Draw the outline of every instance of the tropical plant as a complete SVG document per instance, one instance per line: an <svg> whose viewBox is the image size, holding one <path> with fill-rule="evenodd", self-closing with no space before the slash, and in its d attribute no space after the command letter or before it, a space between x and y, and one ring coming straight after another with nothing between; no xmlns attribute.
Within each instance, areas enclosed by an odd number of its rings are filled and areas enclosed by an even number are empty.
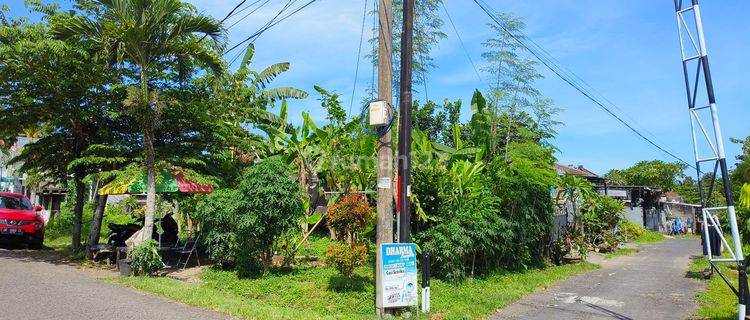
<svg viewBox="0 0 750 320"><path fill-rule="evenodd" d="M581 213L578 217L579 223L582 227L584 231L584 241L594 247L598 248L600 252L610 252L616 249L619 243L616 236L616 230L623 219L622 213L624 206L622 201L600 194L594 193L585 201L581 207Z"/></svg>
<svg viewBox="0 0 750 320"><path fill-rule="evenodd" d="M308 95L305 91L290 87L280 87L268 88L272 81L279 76L290 69L290 62L275 63L259 71L251 70L252 63L255 53L255 46L251 43L244 54L237 71L233 73L226 73L218 77L212 77L207 80L207 86L216 89L216 103L224 106L223 114L215 115L224 120L255 128L265 129L267 127L282 128L283 132L290 126L286 117L286 101L290 99L305 99ZM279 102L284 106L278 116L269 110ZM247 150L251 152L256 150Z"/></svg>
<svg viewBox="0 0 750 320"><path fill-rule="evenodd" d="M237 222L239 215L236 207L238 195L236 191L229 189L219 189L210 194L200 198L197 203L195 214L195 221L201 224L202 236L202 243L210 259L222 267L230 267L234 266L239 250L238 231L239 233Z"/></svg>
<svg viewBox="0 0 750 320"><path fill-rule="evenodd" d="M130 265L132 271L135 276L144 275L153 275L164 267L164 263L162 261L158 251L158 244L155 240L149 239L130 249L128 256L131 261Z"/></svg>
<svg viewBox="0 0 750 320"><path fill-rule="evenodd" d="M427 80L427 75L430 70L435 67L431 53L434 48L447 36L442 30L444 23L438 11L443 4L443 0L416 0L415 5L414 36L412 65L414 70L414 83L420 85L425 84ZM400 67L400 60L402 25L396 22L393 26L392 46L393 50L393 69L397 71ZM403 0L396 0L392 2L393 8L393 17L402 17L403 13ZM399 73L394 74L393 89L398 96L400 78ZM373 65L377 65L377 52L375 49L366 56L371 59ZM377 43L379 38L375 37L368 40L372 43ZM375 30L373 35L377 35L379 31ZM377 14L374 10L371 14ZM379 28L376 24L373 28Z"/></svg>
<svg viewBox="0 0 750 320"><path fill-rule="evenodd" d="M555 134L554 127L560 124L551 118L561 110L555 107L552 101L544 98L535 86L536 81L544 77L536 68L539 63L534 59L527 57L525 50L518 42L518 38L523 38L523 31L526 26L523 19L507 13L496 13L500 24L492 23L488 24L495 36L483 42L483 46L488 50L481 55L489 64L482 70L490 76L489 97L488 110L495 117L490 117L488 127L494 140L490 140L490 151L494 153L501 152L507 160L511 141L519 141L515 139L524 126L534 126L534 133L540 140L552 138Z"/></svg>
<svg viewBox="0 0 750 320"><path fill-rule="evenodd" d="M155 179L157 156L154 149L155 131L159 124L162 109L169 104L153 81L160 76L171 74L174 80L184 82L191 73L192 66L199 65L218 73L223 72L224 68L221 58L217 52L224 35L221 23L212 18L199 13L195 8L179 0L100 0L95 2L100 8L99 13L86 16L79 15L53 23L53 32L58 39L74 39L94 47L102 59L134 66L137 70L139 86L129 88L127 97L124 104L141 126L147 176L147 202L143 235L151 235L156 205ZM211 40L205 40L200 35L207 36Z"/></svg>

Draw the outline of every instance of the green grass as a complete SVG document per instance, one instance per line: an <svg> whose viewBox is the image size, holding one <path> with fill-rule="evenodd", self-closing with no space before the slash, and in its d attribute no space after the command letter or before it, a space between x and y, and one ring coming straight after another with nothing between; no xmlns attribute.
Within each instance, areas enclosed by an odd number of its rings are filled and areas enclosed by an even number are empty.
<svg viewBox="0 0 750 320"><path fill-rule="evenodd" d="M615 251L610 253L607 253L604 257L604 259L610 259L621 256L625 256L637 253L640 251L638 249L630 248L619 248Z"/></svg>
<svg viewBox="0 0 750 320"><path fill-rule="evenodd" d="M701 239L701 236L702 235L689 233L690 234L687 234L675 235L674 238L679 239Z"/></svg>
<svg viewBox="0 0 750 320"><path fill-rule="evenodd" d="M190 285L173 279L140 277L114 278L109 281L166 297L177 301L247 319L374 319L374 284L372 268L366 267L358 269L353 281L347 286L334 269L327 267L317 267L275 272L258 279L239 279L235 272L210 269L203 272L201 276L203 283ZM579 273L597 269L596 265L585 263L574 265L554 266L543 269L534 269L523 272L501 272L491 276L467 280L457 284L436 280L431 283L433 313L445 318L454 319L479 318L484 317L534 291L545 288L557 281Z"/></svg>
<svg viewBox="0 0 750 320"><path fill-rule="evenodd" d="M640 236L635 238L633 242L640 244L653 244L658 243L666 239L665 236L658 232L657 232L650 230L644 230L644 233Z"/></svg>
<svg viewBox="0 0 750 320"><path fill-rule="evenodd" d="M699 308L695 315L700 318L705 319L737 319L737 297L716 272L709 280L703 280L702 275L703 271L709 268L709 263L704 257L700 257L693 260L690 266L689 276L699 279L706 283L706 289L701 291L697 295L697 300ZM730 268L730 264L726 263L720 263L719 268L724 275L733 282L733 286L737 287L737 281L738 275L737 271Z"/></svg>
<svg viewBox="0 0 750 320"><path fill-rule="evenodd" d="M696 317L704 319L737 319L737 309L738 301L737 297L731 290L718 274L714 273L710 279L706 280L703 277L703 272L711 267L705 257L695 257L690 265L688 276L698 279L706 283L706 289L699 292L696 296L699 308L695 315ZM738 288L738 272L731 267L736 266L736 263L716 263L719 269L735 288ZM730 255L729 250L733 250L731 246L724 249L724 258ZM743 246L743 252L750 252L750 246Z"/></svg>

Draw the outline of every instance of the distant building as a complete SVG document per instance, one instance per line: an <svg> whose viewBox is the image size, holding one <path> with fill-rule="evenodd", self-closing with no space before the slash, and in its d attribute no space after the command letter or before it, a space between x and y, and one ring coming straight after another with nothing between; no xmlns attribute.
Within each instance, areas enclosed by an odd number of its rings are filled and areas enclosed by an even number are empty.
<svg viewBox="0 0 750 320"><path fill-rule="evenodd" d="M43 180L31 186L26 183L28 177L26 174L19 171L20 164L8 164L10 160L19 155L25 145L36 141L36 138L22 137L18 137L18 141L0 156L0 191L21 193L29 197L33 203L42 205L44 209L50 211L52 215L56 214L60 210L61 204L64 201L67 190L64 186L60 186L47 180Z"/></svg>
<svg viewBox="0 0 750 320"><path fill-rule="evenodd" d="M554 167L558 175L568 174L582 177L597 186L601 185L604 186L606 185L606 180L602 177L601 177L587 169L582 165L576 166L570 165L568 166L557 163L555 163Z"/></svg>
<svg viewBox="0 0 750 320"><path fill-rule="evenodd" d="M603 178L582 166L564 165L558 163L553 166L559 175L569 174L582 177L593 184L598 193L623 201L625 205L623 216L634 223L648 229L669 234L669 223L680 217L681 222L693 232L696 232L696 224L700 215L700 205L685 203L683 198L674 192L667 192L646 186L635 186L611 185ZM553 233L562 234L565 228L571 221L571 214L573 209L570 203L557 203L557 215L554 220Z"/></svg>

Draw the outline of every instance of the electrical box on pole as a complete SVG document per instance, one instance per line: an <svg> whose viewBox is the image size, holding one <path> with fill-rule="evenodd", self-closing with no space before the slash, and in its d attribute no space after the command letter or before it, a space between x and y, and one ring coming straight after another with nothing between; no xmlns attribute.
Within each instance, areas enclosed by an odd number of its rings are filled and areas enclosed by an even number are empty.
<svg viewBox="0 0 750 320"><path fill-rule="evenodd" d="M722 134L719 119L715 93L710 70L702 18L698 0L674 0L680 42L682 66L685 82L694 149L695 162L701 198L701 216L704 244L704 253L714 271L721 273L715 263L728 262L736 262L739 270L739 286L735 289L728 281L727 283L738 296L738 319L745 319L749 293L747 285L746 264L743 254L730 185ZM725 206L709 207L710 198L719 173L721 177L721 186L726 202ZM718 212L726 212L728 218L732 241L731 247L723 234L717 216ZM704 193L701 183L702 165L713 171L708 193ZM719 258L721 252L712 252L712 248L721 247L715 242L721 242L725 248L729 248L730 258Z"/></svg>
<svg viewBox="0 0 750 320"><path fill-rule="evenodd" d="M392 109L386 101L379 100L381 101L374 101L369 104L369 125L373 127L382 127L390 124L392 117Z"/></svg>

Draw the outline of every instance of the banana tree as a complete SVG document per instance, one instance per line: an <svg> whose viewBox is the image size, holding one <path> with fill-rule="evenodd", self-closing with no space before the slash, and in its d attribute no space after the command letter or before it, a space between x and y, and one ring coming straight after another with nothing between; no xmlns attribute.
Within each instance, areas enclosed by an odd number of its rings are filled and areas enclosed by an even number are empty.
<svg viewBox="0 0 750 320"><path fill-rule="evenodd" d="M302 189L310 192L310 183L315 177L319 169L319 164L321 159L322 149L320 146L320 140L317 134L318 128L307 112L302 112L303 122L301 126L295 127L288 124L287 119L286 103L282 103L281 112L279 116L283 123L280 127L264 126L260 127L268 134L270 142L270 153L280 155L286 159L287 163L293 164L297 171L297 178ZM307 221L303 225L303 232L307 232ZM305 215L306 220L310 215L310 210L306 210Z"/></svg>

